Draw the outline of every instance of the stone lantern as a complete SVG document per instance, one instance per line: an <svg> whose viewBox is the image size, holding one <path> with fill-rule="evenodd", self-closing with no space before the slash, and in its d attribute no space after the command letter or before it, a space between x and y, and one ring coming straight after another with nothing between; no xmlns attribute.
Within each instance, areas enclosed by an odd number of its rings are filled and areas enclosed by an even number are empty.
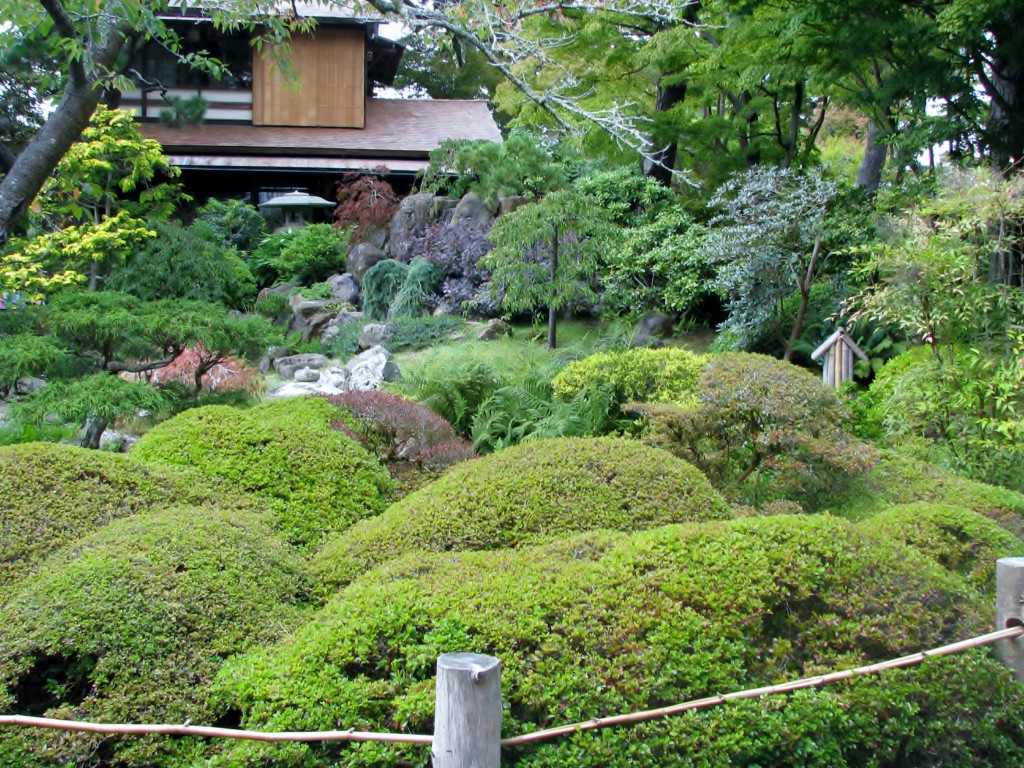
<svg viewBox="0 0 1024 768"><path fill-rule="evenodd" d="M284 217L284 222L276 231L290 231L303 228L307 225L306 215L316 209L335 207L336 204L320 197L296 190L289 193L275 197L260 205L260 209L270 209L277 208L282 210Z"/></svg>

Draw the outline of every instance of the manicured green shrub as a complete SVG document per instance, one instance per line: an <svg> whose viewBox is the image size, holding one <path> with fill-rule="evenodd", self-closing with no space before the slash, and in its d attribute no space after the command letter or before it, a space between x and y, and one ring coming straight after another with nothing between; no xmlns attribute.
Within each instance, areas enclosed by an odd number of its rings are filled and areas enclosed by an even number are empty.
<svg viewBox="0 0 1024 768"><path fill-rule="evenodd" d="M189 410L149 431L133 448L131 456L138 461L149 464L191 467L205 475L224 479L237 489L257 495L275 515L275 525L292 543L315 546L330 532L342 530L361 518L377 514L386 507L386 495L391 485L386 471L357 443L328 425L340 415L338 408L321 398L300 398L268 402L246 411L223 406L211 406Z"/></svg>
<svg viewBox="0 0 1024 768"><path fill-rule="evenodd" d="M686 459L706 473L716 487L743 502L758 505L780 498L799 502L810 512L828 503L839 486L870 467L876 455L869 446L849 436L843 429L851 415L834 390L825 386L814 375L791 364L761 354L724 353L708 357L697 388L697 404L693 407L664 404L630 406L630 410L646 415L649 423L647 440Z"/></svg>
<svg viewBox="0 0 1024 768"><path fill-rule="evenodd" d="M193 505L208 508L243 508L252 502L220 482L214 482L187 470L177 471L161 467L145 467L121 455L52 443L29 443L0 449L0 592L5 591L10 584L33 573L44 558L63 545L71 543L118 518L169 505Z"/></svg>
<svg viewBox="0 0 1024 768"><path fill-rule="evenodd" d="M278 256L273 263L279 277L304 283L321 282L344 268L346 253L346 235L328 224L313 224L296 231L286 240Z"/></svg>
<svg viewBox="0 0 1024 768"><path fill-rule="evenodd" d="M307 578L294 553L253 513L180 508L121 519L48 559L38 575L21 583L0 608L0 711L105 722L213 722L226 713L212 704L207 689L225 657L275 641L299 624L307 612ZM210 746L199 739L108 737L33 729L1 729L0 734L0 766L195 765Z"/></svg>
<svg viewBox="0 0 1024 768"><path fill-rule="evenodd" d="M601 529L632 531L673 522L721 519L730 516L726 504L696 469L664 452L623 438L574 439L566 438L525 443L487 457L456 465L437 481L391 506L384 515L353 527L325 547L317 558L317 568L329 586L343 585L374 566L413 550L448 551L517 547L548 537Z"/></svg>
<svg viewBox="0 0 1024 768"><path fill-rule="evenodd" d="M409 555L350 584L310 622L278 646L229 661L218 678L218 689L249 727L276 729L363 728L431 732L435 659L441 652L483 652L502 659L506 737L541 727L640 710L899 655L989 630L992 607L957 577L904 546L868 536L849 523L825 515L773 517L661 527L636 534L594 533L519 550ZM967 755L963 765L991 765L986 756L999 755L1004 766L1024 760L1024 695L1011 683L1008 671L978 652L869 683L771 699L651 724L640 731L612 730L505 753L518 766L809 765L930 765ZM214 765L407 765L428 760L426 748L323 745L282 750L232 744L230 758ZM979 708L964 712L961 699Z"/></svg>
<svg viewBox="0 0 1024 768"><path fill-rule="evenodd" d="M989 485L958 476L937 466L891 451L882 451L879 460L871 470L835 492L828 505L828 511L851 520L861 520L897 504L928 502L950 505L975 511L989 518L1019 538L1024 539L1024 495L1004 488Z"/></svg>
<svg viewBox="0 0 1024 768"><path fill-rule="evenodd" d="M1002 557L1017 557L1024 551L1024 542L981 514L961 507L924 502L896 506L873 516L861 523L861 527L871 533L908 545L963 578L982 593L993 599L995 588L995 561Z"/></svg>
<svg viewBox="0 0 1024 768"><path fill-rule="evenodd" d="M561 399L570 399L587 386L605 384L612 385L618 402L639 401L671 401L690 404L704 363L703 358L684 349L674 348L651 349L641 348L618 352L599 353L571 363L553 379L554 394Z"/></svg>

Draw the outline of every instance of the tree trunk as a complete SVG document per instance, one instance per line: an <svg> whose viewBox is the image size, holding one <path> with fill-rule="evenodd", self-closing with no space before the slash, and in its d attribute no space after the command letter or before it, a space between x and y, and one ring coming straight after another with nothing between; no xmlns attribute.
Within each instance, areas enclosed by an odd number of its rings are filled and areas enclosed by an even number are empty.
<svg viewBox="0 0 1024 768"><path fill-rule="evenodd" d="M795 345L801 334L809 302L810 292L815 278L822 240L822 235L817 234L806 273L799 284L800 300L798 308L784 352L784 360L788 362L792 361Z"/></svg>
<svg viewBox="0 0 1024 768"><path fill-rule="evenodd" d="M670 186L678 152L678 140L674 137L653 153L653 161L645 165L644 171L646 175L658 181L666 186ZM669 86L663 85L663 76L658 78L655 113L665 113L674 106L683 102L686 96L687 86L685 82Z"/></svg>
<svg viewBox="0 0 1024 768"><path fill-rule="evenodd" d="M985 88L990 98L989 118L985 131L991 154L991 162L997 173L1006 174L1019 170L1024 159L1024 58L1024 10L1009 3L1007 9L993 27L994 49L992 53L991 74Z"/></svg>
<svg viewBox="0 0 1024 768"><path fill-rule="evenodd" d="M857 187L863 189L867 194L872 195L876 192L880 184L888 149L887 145L879 143L879 139L884 135L884 129L880 128L873 119L868 128L864 157L858 169L855 182Z"/></svg>
<svg viewBox="0 0 1024 768"><path fill-rule="evenodd" d="M17 157L7 174L0 182L0 246L7 241L11 227L27 210L49 176L87 125L103 94L97 83L99 73L109 72L125 42L129 24L126 14L119 13L116 4L110 10L109 21L101 23L98 37L89 43L82 61L73 63L70 76L59 103L40 130ZM73 29L58 26L65 38L74 33Z"/></svg>
<svg viewBox="0 0 1024 768"><path fill-rule="evenodd" d="M101 417L94 417L87 420L85 434L81 443L81 447L89 449L99 449L102 435L107 426L107 420Z"/></svg>
<svg viewBox="0 0 1024 768"><path fill-rule="evenodd" d="M554 305L554 299L549 300L548 313L548 329L547 340L548 348L552 350L556 349L556 331L557 309ZM553 291L557 280L559 251L558 242L559 230L556 223L553 227L552 253L550 273L550 279Z"/></svg>

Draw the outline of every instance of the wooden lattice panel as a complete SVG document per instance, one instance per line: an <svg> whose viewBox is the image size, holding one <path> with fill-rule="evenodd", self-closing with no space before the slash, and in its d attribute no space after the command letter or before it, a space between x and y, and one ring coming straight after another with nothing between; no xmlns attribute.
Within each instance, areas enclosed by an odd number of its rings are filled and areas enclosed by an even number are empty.
<svg viewBox="0 0 1024 768"><path fill-rule="evenodd" d="M254 54L253 124L258 125L363 128L364 124L365 72L364 33L361 28L317 29L313 34L293 37L291 41L291 67L294 77L291 82L270 53Z"/></svg>

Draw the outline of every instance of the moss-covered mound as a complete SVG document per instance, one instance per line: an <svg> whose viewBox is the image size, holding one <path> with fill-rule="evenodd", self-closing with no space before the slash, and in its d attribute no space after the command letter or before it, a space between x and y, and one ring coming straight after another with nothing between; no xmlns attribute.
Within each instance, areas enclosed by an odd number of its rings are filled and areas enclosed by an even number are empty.
<svg viewBox="0 0 1024 768"><path fill-rule="evenodd" d="M157 507L179 504L207 507L237 508L250 502L227 489L226 483L197 482L195 473L139 465L120 455L51 443L31 443L0 448L0 591L4 590L16 579L32 573L40 561L63 544L76 540L114 519Z"/></svg>
<svg viewBox="0 0 1024 768"><path fill-rule="evenodd" d="M991 519L1019 538L1024 538L1024 495L1010 490L960 477L940 467L894 452L886 451L872 469L833 498L829 511L851 520L860 520L887 509L894 505L921 501L952 505L975 511Z"/></svg>
<svg viewBox="0 0 1024 768"><path fill-rule="evenodd" d="M306 612L307 580L292 551L254 513L209 511L186 508L136 516L115 521L81 542L50 557L36 576L22 582L0 610L0 711L106 722L214 722L222 713L211 704L207 688L225 657L272 642L298 625ZM0 729L0 766L196 764L194 758L206 746L193 739L111 739L30 729Z"/></svg>
<svg viewBox="0 0 1024 768"><path fill-rule="evenodd" d="M663 527L631 535L602 532L517 550L409 555L350 584L311 622L274 648L228 661L217 687L238 708L245 726L275 729L365 728L431 732L435 657L444 652L474 651L502 659L506 735L593 717L629 712L919 650L990 629L992 607L954 575L903 546L869 537L851 524L829 516L782 516ZM652 724L639 733L628 729L592 734L506 754L508 765L595 766L1017 765L1024 761L1024 697L1005 670L982 651L877 680L843 685L792 698L780 697ZM384 766L426 761L426 750L392 751L379 746L300 746L286 750L232 745L232 765L311 765Z"/></svg>
<svg viewBox="0 0 1024 768"><path fill-rule="evenodd" d="M394 504L380 517L360 522L324 547L313 565L329 588L344 585L371 567L410 551L486 550L520 546L547 537L602 529L634 531L668 523L729 518L728 506L700 472L686 462L636 441L618 438L573 439L567 438L525 443L486 457L454 466L441 479Z"/></svg>
<svg viewBox="0 0 1024 768"><path fill-rule="evenodd" d="M211 406L189 410L149 431L134 447L130 456L141 463L189 467L211 477L224 479L243 491L259 496L276 515L276 526L292 543L316 545L330 532L342 530L354 522L383 511L391 484L388 474L367 451L350 438L329 426L331 421L340 417L338 408L322 398L299 398L269 402L245 411L225 406Z"/></svg>
<svg viewBox="0 0 1024 768"><path fill-rule="evenodd" d="M995 561L1002 557L1015 557L1024 554L1024 542L988 518L971 510L949 505L921 502L896 506L870 517L860 525L867 531L906 544L951 571L958 574L983 594L994 596L995 584Z"/></svg>

